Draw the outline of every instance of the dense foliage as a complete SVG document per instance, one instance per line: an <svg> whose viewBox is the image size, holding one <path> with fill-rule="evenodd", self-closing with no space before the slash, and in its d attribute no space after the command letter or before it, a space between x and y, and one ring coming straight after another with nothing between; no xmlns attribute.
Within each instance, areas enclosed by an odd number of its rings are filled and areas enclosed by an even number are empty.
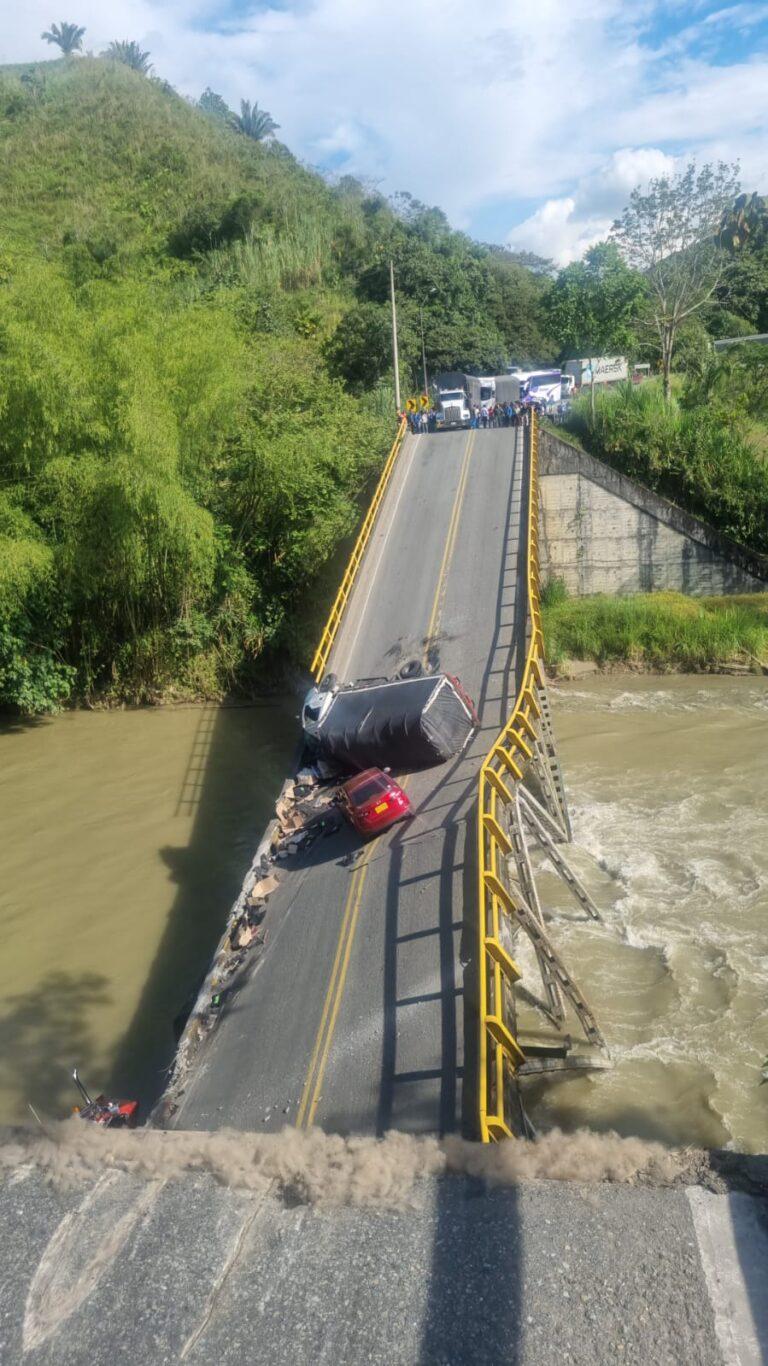
<svg viewBox="0 0 768 1366"><path fill-rule="evenodd" d="M768 357L761 351L744 363L742 399L735 382L726 392L725 404L713 378L721 365L735 371L735 358L714 359L699 382L691 381L680 402L665 403L660 388L653 383L638 387L626 384L599 395L593 415L585 397L577 400L566 424L592 453L702 518L740 544L768 553L768 465L753 448L743 414L751 412L749 383L756 372L763 375L760 398L764 394L768 375ZM713 402L705 392L707 383L712 386Z"/></svg>
<svg viewBox="0 0 768 1366"><path fill-rule="evenodd" d="M386 292L388 260L394 258L401 303L404 383L417 382L423 320L428 365L491 365L510 354L523 359L546 351L534 307L545 285L542 265L479 246L450 230L441 214L403 198L395 207L351 181L332 187L300 166L261 124L246 137L212 90L194 108L157 80L112 60L71 59L0 73L0 185L4 214L0 251L0 703L36 712L79 697L151 698L169 690L197 696L253 683L254 671L291 639L297 610L338 544L356 525L361 491L383 457L393 432Z"/></svg>

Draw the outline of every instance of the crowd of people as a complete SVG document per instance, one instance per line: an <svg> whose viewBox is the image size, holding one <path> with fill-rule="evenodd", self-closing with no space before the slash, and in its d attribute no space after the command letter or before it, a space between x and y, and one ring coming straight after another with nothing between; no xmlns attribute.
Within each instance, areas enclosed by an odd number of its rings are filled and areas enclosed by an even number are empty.
<svg viewBox="0 0 768 1366"><path fill-rule="evenodd" d="M476 405L471 408L470 429L483 429L505 427L524 427L529 424L532 407L543 413L543 406L536 404L529 399L517 402L497 403L482 406ZM401 415L406 418L411 432L415 435L435 432L439 425L439 414L437 408L431 407L420 411L406 412Z"/></svg>
<svg viewBox="0 0 768 1366"><path fill-rule="evenodd" d="M473 407L470 426L474 428L523 427L528 425L533 404L525 401L518 402L496 403L490 405Z"/></svg>

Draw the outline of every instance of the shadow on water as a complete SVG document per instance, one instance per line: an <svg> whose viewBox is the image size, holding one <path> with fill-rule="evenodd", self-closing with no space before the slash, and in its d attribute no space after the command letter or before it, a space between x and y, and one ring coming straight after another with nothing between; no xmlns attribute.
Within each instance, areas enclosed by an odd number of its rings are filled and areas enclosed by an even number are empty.
<svg viewBox="0 0 768 1366"><path fill-rule="evenodd" d="M184 846L164 848L161 852L177 888L161 940L131 1022L116 1048L108 1081L110 1092L140 1098L144 1116L163 1090L175 1049L173 1022L203 978L243 878L273 810L275 800L294 753L296 736L296 699L283 697L249 707L203 708L177 804L177 814L195 816L190 838Z"/></svg>
<svg viewBox="0 0 768 1366"><path fill-rule="evenodd" d="M3 1047L0 1056L0 1087L19 1092L24 1102L33 1106L43 1115L64 1114L78 1099L71 1081L71 1069L75 1059L86 1081L93 1075L93 1066L100 1055L98 1043L88 1022L91 1009L110 1004L109 980L100 974L89 972L78 974L59 971L49 973L32 989L6 998L0 1024ZM9 1076L2 1077L7 1068Z"/></svg>

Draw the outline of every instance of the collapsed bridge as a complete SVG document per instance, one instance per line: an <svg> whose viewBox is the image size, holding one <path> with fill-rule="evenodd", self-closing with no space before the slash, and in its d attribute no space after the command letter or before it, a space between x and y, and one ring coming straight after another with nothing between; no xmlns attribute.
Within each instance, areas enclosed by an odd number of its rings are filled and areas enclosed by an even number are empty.
<svg viewBox="0 0 768 1366"><path fill-rule="evenodd" d="M600 917L563 855L570 827L546 692L539 601L538 534L538 431L533 427L409 436L400 430L369 508L312 666L318 681L330 671L341 680L393 675L411 660L458 677L475 704L480 723L464 750L441 766L399 775L415 817L365 845L346 827L277 863L278 884L269 899L268 933L262 954L239 979L176 1096L174 1127L276 1130L288 1123L346 1133L380 1134L392 1128L420 1134L461 1130L487 1141L529 1131L517 1083L525 1073L605 1064L602 1034L589 1006L558 953L537 890L530 848L537 846L564 878L585 917ZM541 986L525 978L526 996L536 1021L518 1017L516 942L521 935L531 944Z"/></svg>

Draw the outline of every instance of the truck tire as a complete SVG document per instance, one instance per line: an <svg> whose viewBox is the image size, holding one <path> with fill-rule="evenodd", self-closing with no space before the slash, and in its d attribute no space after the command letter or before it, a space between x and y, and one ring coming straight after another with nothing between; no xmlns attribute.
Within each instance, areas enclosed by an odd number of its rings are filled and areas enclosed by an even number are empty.
<svg viewBox="0 0 768 1366"><path fill-rule="evenodd" d="M399 670L397 675L399 679L404 680L421 677L424 671L421 662L417 659L412 659L403 664Z"/></svg>
<svg viewBox="0 0 768 1366"><path fill-rule="evenodd" d="M338 685L338 677L333 673L328 673L322 680L320 684L320 691L333 691L337 689Z"/></svg>

